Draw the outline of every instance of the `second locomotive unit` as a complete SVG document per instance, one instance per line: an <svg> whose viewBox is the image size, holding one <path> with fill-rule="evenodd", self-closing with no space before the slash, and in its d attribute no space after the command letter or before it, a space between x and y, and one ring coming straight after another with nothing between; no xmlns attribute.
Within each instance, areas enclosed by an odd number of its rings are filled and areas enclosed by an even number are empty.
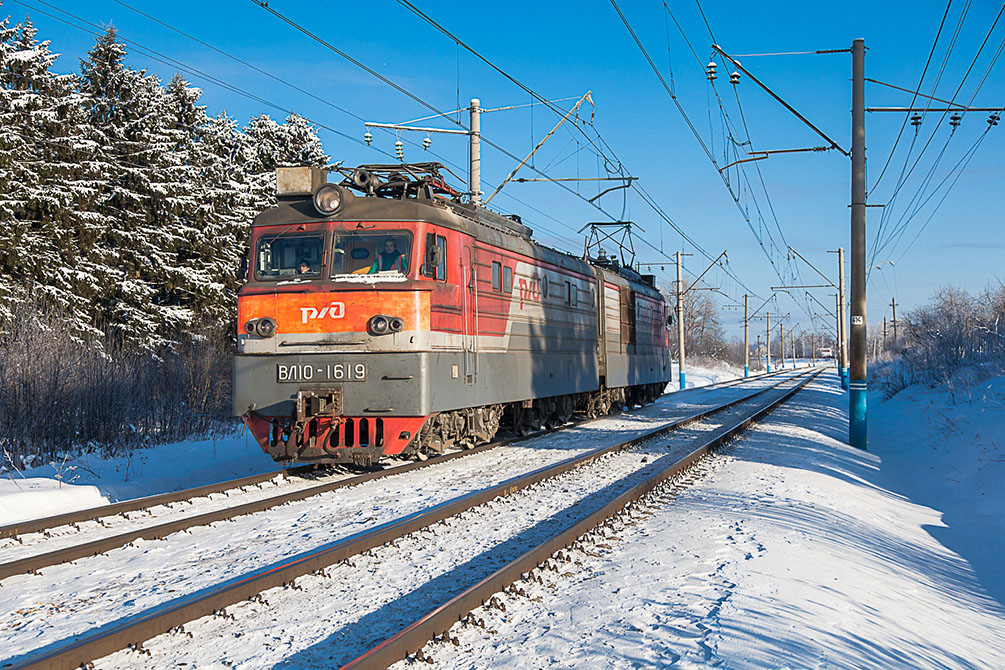
<svg viewBox="0 0 1005 670"><path fill-rule="evenodd" d="M277 174L278 206L259 215L252 224L247 280L238 293L238 352L234 364L234 406L263 450L279 461L369 464L386 455L403 454L423 458L454 445L469 446L490 441L503 421L519 432L565 423L576 411L595 416L657 399L670 379L671 369L665 302L651 278L614 264L582 259L539 245L520 221L467 203L441 177L439 163L358 167L343 171L342 183L328 183L325 172L315 168L280 168Z"/></svg>

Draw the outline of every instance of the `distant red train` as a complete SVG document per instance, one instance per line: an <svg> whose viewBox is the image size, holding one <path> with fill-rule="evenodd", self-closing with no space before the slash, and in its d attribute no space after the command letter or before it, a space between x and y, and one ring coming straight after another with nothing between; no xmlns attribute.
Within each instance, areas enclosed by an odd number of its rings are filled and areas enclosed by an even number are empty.
<svg viewBox="0 0 1005 670"><path fill-rule="evenodd" d="M280 168L277 175L279 205L260 214L252 224L247 281L238 293L238 352L234 362L234 407L264 451L278 461L371 464L383 455L404 454L423 458L454 445L471 446L489 441L503 422L518 432L564 423L577 412L595 416L657 399L671 374L665 302L651 278L609 263L579 258L536 244L520 221L465 202L441 177L439 163L364 166L342 172L342 183L328 183L324 172L310 168Z"/></svg>

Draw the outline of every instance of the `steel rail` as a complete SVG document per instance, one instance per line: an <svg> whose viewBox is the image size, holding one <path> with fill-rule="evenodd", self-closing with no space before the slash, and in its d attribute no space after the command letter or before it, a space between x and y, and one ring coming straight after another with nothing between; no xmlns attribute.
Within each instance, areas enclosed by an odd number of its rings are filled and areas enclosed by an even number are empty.
<svg viewBox="0 0 1005 670"><path fill-rule="evenodd" d="M88 633L77 634L37 650L0 663L11 670L44 669L72 670L95 659L142 642L200 617L220 612L226 607L248 599L268 589L289 584L299 577L317 571L499 497L503 497L546 479L557 476L612 452L620 451L755 398L805 374L803 373L747 395L674 421L618 444L594 450L507 480L482 490L470 493L321 546L152 608L123 620L112 622Z"/></svg>
<svg viewBox="0 0 1005 670"><path fill-rule="evenodd" d="M697 438L703 443L682 459L676 461L663 468L647 481L642 482L559 534L555 535L435 609L386 640L343 666L342 670L366 668L386 668L419 650L437 635L446 634L453 625L476 608L485 604L490 598L518 580L526 573L540 566L557 552L579 541L582 537L708 455L716 448L737 436L790 398L823 371L818 369L810 376L751 415L718 430L709 438Z"/></svg>
<svg viewBox="0 0 1005 670"><path fill-rule="evenodd" d="M49 530L61 526L74 524L166 504L184 501L188 499L259 484L279 476L284 478L309 472L314 466L300 466L293 468L276 470L268 472L176 491L163 493L46 517L22 521L0 526L0 539Z"/></svg>
<svg viewBox="0 0 1005 670"><path fill-rule="evenodd" d="M286 478L311 472L316 468L312 465L303 465L199 486L187 489L142 497L90 508L35 519L31 519L0 526L0 538L16 538L21 535L51 530L63 526L71 526L79 523L169 504L259 484L279 476ZM712 389L765 378L769 375L759 375L754 377L733 379L701 387L701 389ZM432 460L442 463L443 455ZM474 450L465 450L465 454ZM451 456L454 452L443 456Z"/></svg>
<svg viewBox="0 0 1005 670"><path fill-rule="evenodd" d="M557 429L549 429L522 436L507 437L475 448L448 453L426 461L413 462L379 471L367 473L260 499L239 505L219 509L162 523L129 530L113 535L47 552L32 555L0 564L0 581L16 574L34 573L43 568L103 553L141 539L146 540L161 539L179 531L265 510L339 489L359 485L378 478L407 473L415 470L542 435ZM580 425L592 420L587 420L571 425Z"/></svg>

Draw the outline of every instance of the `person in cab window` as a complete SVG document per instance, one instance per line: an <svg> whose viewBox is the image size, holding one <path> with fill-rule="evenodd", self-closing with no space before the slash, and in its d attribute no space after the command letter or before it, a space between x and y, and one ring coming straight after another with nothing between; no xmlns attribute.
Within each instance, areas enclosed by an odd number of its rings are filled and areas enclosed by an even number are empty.
<svg viewBox="0 0 1005 670"><path fill-rule="evenodd" d="M374 262L368 270L369 274L387 271L396 271L403 274L407 273L407 260L403 254L398 251L395 241L391 238L387 238L384 242L384 250L378 254Z"/></svg>
<svg viewBox="0 0 1005 670"><path fill-rule="evenodd" d="M300 262L298 269L298 275L307 275L312 273L310 263L305 260Z"/></svg>

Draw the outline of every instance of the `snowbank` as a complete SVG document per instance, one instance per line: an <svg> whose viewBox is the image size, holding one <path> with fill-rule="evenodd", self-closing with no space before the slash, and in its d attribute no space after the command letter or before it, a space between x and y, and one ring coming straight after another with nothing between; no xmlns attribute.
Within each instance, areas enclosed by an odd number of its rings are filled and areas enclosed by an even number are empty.
<svg viewBox="0 0 1005 670"><path fill-rule="evenodd" d="M230 437L204 440L195 440L135 450L108 460L97 453L79 454L62 463L57 461L28 469L21 473L6 471L0 478L0 525L181 489L274 470L278 467L269 456L263 454L249 434L237 432Z"/></svg>

